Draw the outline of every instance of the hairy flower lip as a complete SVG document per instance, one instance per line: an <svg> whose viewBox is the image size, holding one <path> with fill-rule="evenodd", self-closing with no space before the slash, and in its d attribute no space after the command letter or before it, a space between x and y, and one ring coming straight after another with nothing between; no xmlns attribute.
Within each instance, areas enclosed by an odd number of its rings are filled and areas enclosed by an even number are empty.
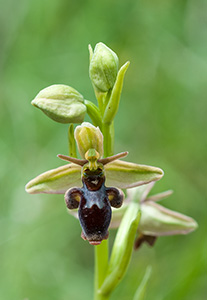
<svg viewBox="0 0 207 300"><path fill-rule="evenodd" d="M102 241L89 241L91 240L87 241L92 245L95 246L100 245Z"/></svg>

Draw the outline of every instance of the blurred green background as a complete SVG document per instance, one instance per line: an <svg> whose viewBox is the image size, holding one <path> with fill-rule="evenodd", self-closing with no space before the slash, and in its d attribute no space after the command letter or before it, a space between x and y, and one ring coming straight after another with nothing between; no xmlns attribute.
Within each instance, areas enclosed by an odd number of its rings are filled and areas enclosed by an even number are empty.
<svg viewBox="0 0 207 300"><path fill-rule="evenodd" d="M173 189L174 193L168 200L162 201L165 206L191 216L199 223L199 229L188 236L160 237L152 249L144 245L138 252L134 252L127 275L113 295L111 299L130 300L144 274L147 265L152 265L153 273L149 283L146 300L195 300L206 299L207 289L207 266L206 262L207 236L206 162L207 158L207 106L206 102L207 88L207 0L146 0L134 1L91 0L73 1L8 0L1 1L0 20L0 149L1 156L0 177L1 190L0 213L0 300L13 300L36 299L40 300L93 299L93 247L80 238L80 224L67 213L62 195L28 195L24 190L24 186L30 179L44 171L62 165L61 161L55 156L59 153L67 154L67 125L58 124L47 118L43 113L31 106L30 102L42 88L59 82L72 86L89 99L96 102L88 74L88 52L87 47L90 42L93 47L101 40L117 53L122 64L127 60L132 61L126 77L119 111L115 121L116 139L115 152L129 150L129 160L139 163L158 166L164 169L166 175L155 187L153 192L160 192L167 189ZM114 235L111 231L111 244Z"/></svg>

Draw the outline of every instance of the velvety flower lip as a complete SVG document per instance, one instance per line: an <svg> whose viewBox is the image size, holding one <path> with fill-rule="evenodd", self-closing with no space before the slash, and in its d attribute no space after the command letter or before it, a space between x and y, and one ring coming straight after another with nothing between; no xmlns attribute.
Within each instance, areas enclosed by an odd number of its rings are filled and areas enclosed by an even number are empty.
<svg viewBox="0 0 207 300"><path fill-rule="evenodd" d="M127 162L120 159L128 155L128 151L103 158L103 136L99 128L92 125L89 123L85 122L75 128L74 136L79 152L82 158L81 159L59 154L58 158L71 163L45 172L33 179L26 185L26 191L31 194L42 193L49 193L64 194L66 205L69 210L78 209L78 216L82 230L81 236L84 240L88 240L91 245L99 245L103 240L108 238L108 231L111 221L112 207L118 208L123 204L124 194L120 189L130 188L161 179L163 175L163 171L159 168ZM136 213L136 223L138 219L138 215Z"/></svg>

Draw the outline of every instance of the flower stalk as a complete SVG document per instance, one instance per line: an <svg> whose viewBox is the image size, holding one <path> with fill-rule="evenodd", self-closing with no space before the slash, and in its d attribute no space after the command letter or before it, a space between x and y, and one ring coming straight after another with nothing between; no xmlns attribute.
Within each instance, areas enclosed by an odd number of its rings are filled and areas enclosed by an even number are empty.
<svg viewBox="0 0 207 300"><path fill-rule="evenodd" d="M109 296L108 295L104 295L100 290L105 279L108 268L108 238L95 248L95 273L94 277L95 279L94 288L95 286L94 293L94 300L108 300ZM104 141L104 156L107 157L113 155L113 149L114 137L111 133L111 129L112 125L104 124L102 124Z"/></svg>
<svg viewBox="0 0 207 300"><path fill-rule="evenodd" d="M108 240L104 240L100 245L96 246L94 250L95 260L95 265L94 288L94 300L105 300L109 299L107 295L102 295L104 294L100 292L100 289L104 281L108 267Z"/></svg>
<svg viewBox="0 0 207 300"><path fill-rule="evenodd" d="M69 152L69 156L76 158L77 158L76 145L75 139L74 136L74 127L73 123L69 125L68 132L68 142Z"/></svg>

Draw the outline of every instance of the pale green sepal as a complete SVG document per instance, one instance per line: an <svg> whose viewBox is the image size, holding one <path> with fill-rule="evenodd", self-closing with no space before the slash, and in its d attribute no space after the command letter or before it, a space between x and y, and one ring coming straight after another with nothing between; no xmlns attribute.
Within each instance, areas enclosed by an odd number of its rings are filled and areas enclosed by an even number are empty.
<svg viewBox="0 0 207 300"><path fill-rule="evenodd" d="M115 82L118 70L118 58L115 52L114 52L104 44L100 42L100 43L96 44L94 51L94 52L90 61L89 72L90 78L95 88L100 92L106 92L112 88ZM90 57L92 53L90 49Z"/></svg>
<svg viewBox="0 0 207 300"><path fill-rule="evenodd" d="M163 236L181 234L187 234L192 231L196 229L198 225L195 220L190 217L186 216L182 214L168 209L154 202L150 201L144 201L141 206L142 216L139 225L138 229L142 234L146 235L159 236Z"/></svg>
<svg viewBox="0 0 207 300"><path fill-rule="evenodd" d="M112 186L123 189L130 188L144 184L161 179L164 174L163 170L159 168L150 166L143 165L139 165L134 163L127 162L119 160L117 160L111 163L110 163L105 166L106 178L106 186Z"/></svg>
<svg viewBox="0 0 207 300"><path fill-rule="evenodd" d="M144 300L145 298L146 291L147 285L151 275L152 271L152 270L151 266L148 266L146 270L145 274L140 285L139 285L134 297L133 300Z"/></svg>
<svg viewBox="0 0 207 300"><path fill-rule="evenodd" d="M88 100L84 100L86 101L84 102L87 108L87 112L92 121L94 126L98 126L101 130L102 124L102 122L100 113L99 109L95 104Z"/></svg>
<svg viewBox="0 0 207 300"><path fill-rule="evenodd" d="M106 277L100 289L100 293L104 295L108 295L112 292L122 279L126 271L130 261L135 237L141 214L139 208L139 203L131 203L127 210L125 214L118 230L112 251L107 273Z"/></svg>
<svg viewBox="0 0 207 300"><path fill-rule="evenodd" d="M77 144L79 152L82 158L85 159L85 155L88 150L90 149L94 149L99 153L100 157L100 159L103 155L103 136L99 128L100 127L96 127L91 124L87 122L85 122L80 125L76 127L74 134Z"/></svg>
<svg viewBox="0 0 207 300"><path fill-rule="evenodd" d="M62 85L56 84L58 85L53 85L41 90L32 102L32 105L40 109L49 117L55 121L62 123L79 123L83 122L85 116L86 110L86 105L85 107L83 96L77 91L71 87L66 85Z"/></svg>
<svg viewBox="0 0 207 300"><path fill-rule="evenodd" d="M118 110L120 100L123 84L125 74L130 63L128 60L122 67L121 67L118 73L117 78L112 91L110 98L106 107L105 112L103 118L103 122L106 123L110 124L113 120Z"/></svg>
<svg viewBox="0 0 207 300"><path fill-rule="evenodd" d="M136 202L141 203L146 200L147 195L148 195L155 183L156 182L150 182L150 183L143 185L128 189L127 192L127 198L132 202Z"/></svg>
<svg viewBox="0 0 207 300"><path fill-rule="evenodd" d="M80 187L82 186L81 179L81 167L77 165L72 163L73 164L68 164L46 172L40 175L28 182L25 188L26 192L33 194L39 193L58 194L64 194L69 188L74 187Z"/></svg>

